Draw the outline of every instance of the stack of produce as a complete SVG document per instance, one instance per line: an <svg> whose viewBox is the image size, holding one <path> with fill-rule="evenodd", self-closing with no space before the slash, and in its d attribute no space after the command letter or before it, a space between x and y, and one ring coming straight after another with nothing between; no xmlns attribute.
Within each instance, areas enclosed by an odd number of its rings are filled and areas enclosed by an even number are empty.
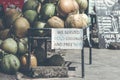
<svg viewBox="0 0 120 80"><path fill-rule="evenodd" d="M26 38L28 34L27 30L30 28L83 28L87 26L88 26L89 23L88 16L84 13L87 8L88 3L87 0L27 0L24 4L21 11L18 7L17 7L13 5L8 6L8 7L4 12L4 17L0 18L0 60L1 66L3 70L3 72L9 73L18 71L21 66L22 69L26 69L28 65L28 45L27 38ZM45 51L41 52L36 48L34 48L32 53L31 56L30 61L32 61L30 65L33 67L43 64L41 62L45 63L44 62L45 58ZM32 35L44 36L49 32L46 32L42 30L32 31ZM54 65L54 61L56 60L51 60L52 63L48 63ZM62 61L60 62L65 62L61 59ZM58 64L59 62L61 60L58 60ZM38 58L43 58L43 60L41 59Z"/></svg>
<svg viewBox="0 0 120 80"><path fill-rule="evenodd" d="M0 66L2 71L9 74L15 74L18 70L19 72L20 68L24 69L25 70L27 65L28 68L28 58L26 57L24 58L25 55L28 55L28 44L27 35L28 35L27 31L30 27L31 25L27 19L23 15L22 10L21 10L14 5L9 5L7 9L3 12L5 13L3 17L1 18L0 19ZM31 66L38 66L37 65L37 60L35 56L36 61L34 61L34 65L32 63ZM32 57L31 55L31 62L33 58ZM33 55L34 57L34 54ZM24 65L24 68L23 67Z"/></svg>
<svg viewBox="0 0 120 80"><path fill-rule="evenodd" d="M6 73L11 74L15 73L19 70L20 66L20 62L18 58L15 54L16 54L17 50L18 46L17 48L17 43L14 39L10 38L9 38L5 39L5 40L1 42L0 49L1 47L0 52L0 66L2 71Z"/></svg>

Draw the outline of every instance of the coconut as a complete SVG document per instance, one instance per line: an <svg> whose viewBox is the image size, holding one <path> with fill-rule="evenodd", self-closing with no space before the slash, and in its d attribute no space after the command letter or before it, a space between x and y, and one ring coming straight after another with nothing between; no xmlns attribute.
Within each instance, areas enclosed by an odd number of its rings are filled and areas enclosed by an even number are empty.
<svg viewBox="0 0 120 80"><path fill-rule="evenodd" d="M33 26L33 28L35 28L39 30L34 30L33 35L40 36L44 36L45 35L44 32L46 30L41 30L45 27L46 23L41 21L36 21Z"/></svg>
<svg viewBox="0 0 120 80"><path fill-rule="evenodd" d="M16 19L21 16L21 13L17 10L13 8L10 8L5 11L5 15L6 25L8 28L11 27L11 26Z"/></svg>
<svg viewBox="0 0 120 80"><path fill-rule="evenodd" d="M90 21L89 20L88 16L84 13L81 14L81 15L84 20L88 25Z"/></svg>
<svg viewBox="0 0 120 80"><path fill-rule="evenodd" d="M15 34L16 37L21 38L28 36L27 35L27 31L30 27L30 25L27 19L23 17L19 17L21 18L17 18L13 25L13 29L14 33L12 34Z"/></svg>
<svg viewBox="0 0 120 80"><path fill-rule="evenodd" d="M7 54L9 55L5 55L2 59L1 64L1 68L4 73L11 74L17 74L15 73L19 70L20 66L20 61L19 60L16 56L12 54Z"/></svg>
<svg viewBox="0 0 120 80"><path fill-rule="evenodd" d="M27 10L37 10L37 9L39 6L39 4L37 0L27 0L24 4L22 10L23 12Z"/></svg>
<svg viewBox="0 0 120 80"><path fill-rule="evenodd" d="M51 17L49 20L48 18L47 24L49 27L54 28L64 28L64 21L60 18L56 16Z"/></svg>
<svg viewBox="0 0 120 80"><path fill-rule="evenodd" d="M77 4L78 2L80 12L83 12L87 9L88 5L88 1L86 0L76 0Z"/></svg>
<svg viewBox="0 0 120 80"><path fill-rule="evenodd" d="M28 38L26 37L24 38L18 39L20 40L20 44L21 42L23 46L24 44L24 48L27 49L25 51L29 50L28 49Z"/></svg>
<svg viewBox="0 0 120 80"><path fill-rule="evenodd" d="M57 12L61 15L65 17L66 16L70 13L77 13L79 11L79 7L76 1L74 0L59 0L58 3L57 8Z"/></svg>
<svg viewBox="0 0 120 80"><path fill-rule="evenodd" d="M21 38L20 41L21 42L25 45L27 46L28 44L28 38L26 36L25 38Z"/></svg>
<svg viewBox="0 0 120 80"><path fill-rule="evenodd" d="M8 38L4 40L1 44L1 49L2 49L6 52L12 54L16 54L17 50L17 42L12 38Z"/></svg>
<svg viewBox="0 0 120 80"><path fill-rule="evenodd" d="M23 15L29 22L30 23L32 24L36 19L37 17L37 12L34 10L26 10L23 14Z"/></svg>
<svg viewBox="0 0 120 80"><path fill-rule="evenodd" d="M65 23L66 27L77 28L83 28L87 26L88 25L88 21L84 15L85 14L72 14L74 15L69 15L66 20Z"/></svg>
<svg viewBox="0 0 120 80"><path fill-rule="evenodd" d="M17 42L18 47L17 54L19 56L23 55L27 52L27 48L23 43L19 41L20 42Z"/></svg>
<svg viewBox="0 0 120 80"><path fill-rule="evenodd" d="M47 4L43 5L41 13L43 19L45 19L45 20L50 18L50 17L54 16L55 12L55 5L52 3L45 3Z"/></svg>
<svg viewBox="0 0 120 80"><path fill-rule="evenodd" d="M0 33L0 39L4 40L9 37L9 33L10 29L3 29L5 30L1 30Z"/></svg>

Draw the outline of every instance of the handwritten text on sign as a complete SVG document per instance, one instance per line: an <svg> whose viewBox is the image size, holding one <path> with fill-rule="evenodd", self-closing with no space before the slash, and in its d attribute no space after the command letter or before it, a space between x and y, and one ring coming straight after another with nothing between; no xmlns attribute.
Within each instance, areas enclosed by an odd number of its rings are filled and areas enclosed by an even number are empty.
<svg viewBox="0 0 120 80"><path fill-rule="evenodd" d="M82 49L83 45L83 29L75 29L71 28L73 29L67 28L69 29L52 29L52 34L51 32L52 38L52 49Z"/></svg>

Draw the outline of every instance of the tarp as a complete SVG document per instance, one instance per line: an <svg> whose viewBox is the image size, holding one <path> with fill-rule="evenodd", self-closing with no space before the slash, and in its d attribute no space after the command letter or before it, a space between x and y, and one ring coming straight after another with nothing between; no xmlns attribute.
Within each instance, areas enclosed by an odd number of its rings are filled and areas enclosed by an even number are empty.
<svg viewBox="0 0 120 80"><path fill-rule="evenodd" d="M2 4L4 8L5 11L7 7L12 4L15 5L21 9L22 9L24 2L24 0L0 0L0 4Z"/></svg>

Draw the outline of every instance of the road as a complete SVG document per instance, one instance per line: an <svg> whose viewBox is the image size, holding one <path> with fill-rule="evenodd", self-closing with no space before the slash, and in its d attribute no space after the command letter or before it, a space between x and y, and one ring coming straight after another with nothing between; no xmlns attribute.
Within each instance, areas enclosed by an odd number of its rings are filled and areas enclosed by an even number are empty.
<svg viewBox="0 0 120 80"><path fill-rule="evenodd" d="M70 71L68 72L69 76L68 78L46 78L48 79L44 78L34 78L34 79L26 77L23 78L22 75L23 77L22 73L21 76L19 72L17 76L15 76L17 75L8 75L1 73L0 74L0 80L17 80L17 78L18 76L18 80L120 80L120 54L120 50L116 50L104 49L99 49L93 48L92 51L92 61L93 61L91 65L89 65L89 48L85 48L85 77L83 78L81 78L81 55L80 50L64 50L60 51L62 54L65 60L70 61L72 62L71 66L76 67L76 70L74 71Z"/></svg>

